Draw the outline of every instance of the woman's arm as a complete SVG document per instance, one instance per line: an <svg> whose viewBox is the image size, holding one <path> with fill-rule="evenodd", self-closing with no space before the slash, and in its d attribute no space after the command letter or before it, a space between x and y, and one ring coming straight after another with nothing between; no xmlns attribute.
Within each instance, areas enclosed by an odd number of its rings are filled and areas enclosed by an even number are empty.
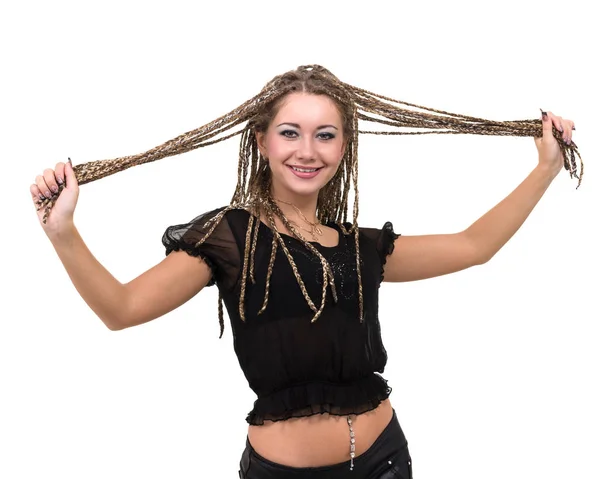
<svg viewBox="0 0 600 479"><path fill-rule="evenodd" d="M90 252L74 225L64 229L59 236L53 237L52 243L72 282L83 299L110 330L119 330L144 323L166 314L189 300L208 284L213 274L207 264L199 258L191 256L183 251L172 252L158 264L128 283L124 284L115 279L111 274Z"/></svg>
<svg viewBox="0 0 600 479"><path fill-rule="evenodd" d="M563 132L563 139L570 143L573 126L573 122L548 113L543 115L543 137L535 139L539 155L539 164L516 189L493 208L462 232L454 234L414 236L401 236L395 240L394 252L389 256L384 269L384 281L395 282L418 280L448 274L489 261L508 241L522 225L562 167L563 159L558 143L552 134L552 126Z"/></svg>
<svg viewBox="0 0 600 479"><path fill-rule="evenodd" d="M70 161L66 163L58 162L55 169L45 169L43 175L36 176L36 182L29 187L41 226L52 244L76 289L84 300L109 329L118 330L144 323L159 317L176 308L191 298L207 285L212 276L211 268L202 260L183 251L172 252L158 264L127 284L122 283L115 279L91 253L74 225L73 216L78 198L79 186ZM54 207L46 219L44 210L37 207L39 201L52 195L51 190L59 194Z"/></svg>

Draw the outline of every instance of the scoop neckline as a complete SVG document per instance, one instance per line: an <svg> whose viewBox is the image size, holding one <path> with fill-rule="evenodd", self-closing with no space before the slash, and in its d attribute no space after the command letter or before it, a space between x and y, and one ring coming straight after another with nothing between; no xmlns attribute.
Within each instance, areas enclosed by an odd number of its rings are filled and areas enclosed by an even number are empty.
<svg viewBox="0 0 600 479"><path fill-rule="evenodd" d="M334 229L337 233L338 237L338 241L336 245L332 246L326 246L316 241L306 241L309 243L318 247L325 249L335 249L340 247L342 240L342 236L338 227L335 223L328 223L324 225ZM289 238L297 242L302 244L302 241L295 237L286 233L280 232L278 233L283 237ZM261 220L263 219L259 219L261 226L265 228L273 235L273 229L268 225Z"/></svg>

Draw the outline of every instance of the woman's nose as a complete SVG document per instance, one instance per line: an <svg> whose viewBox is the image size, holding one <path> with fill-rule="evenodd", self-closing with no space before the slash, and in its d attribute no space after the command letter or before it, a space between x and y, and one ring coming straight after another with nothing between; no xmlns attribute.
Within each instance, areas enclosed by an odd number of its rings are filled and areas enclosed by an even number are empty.
<svg viewBox="0 0 600 479"><path fill-rule="evenodd" d="M313 141L313 139L309 137L304 137L298 142L298 146L297 155L299 159L308 160L314 160L315 151Z"/></svg>

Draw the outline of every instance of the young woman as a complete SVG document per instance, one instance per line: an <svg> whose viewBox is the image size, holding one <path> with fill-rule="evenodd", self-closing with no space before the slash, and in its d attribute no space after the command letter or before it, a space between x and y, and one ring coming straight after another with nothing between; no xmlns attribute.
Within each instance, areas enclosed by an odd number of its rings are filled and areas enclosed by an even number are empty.
<svg viewBox="0 0 600 479"><path fill-rule="evenodd" d="M262 101L253 103L247 127L243 130L238 185L230 205L202 214L188 223L169 227L162 238L168 256L160 263L125 285L119 282L93 257L74 226L73 215L79 192L76 172L71 164L59 163L39 176L31 187L32 198L37 205L53 197L52 211L37 210L41 224L82 298L112 331L148 322L177 308L206 287L216 283L231 320L235 351L250 386L259 396L246 419L249 424L247 442L240 463L240 478L412 478L412 466L407 442L389 399L391 389L382 377L387 358L380 333L378 317L378 289L381 281L396 282L418 280L447 274L487 262L515 234L565 163L564 144L571 145L573 122L547 112L542 115L542 136L535 139L539 155L538 165L510 195L461 233L420 236L398 236L388 222L380 229L358 227L357 154L358 116L354 94L324 68L302 67L270 81ZM352 223L346 218L352 183L355 189ZM224 325L220 307L221 332Z"/></svg>

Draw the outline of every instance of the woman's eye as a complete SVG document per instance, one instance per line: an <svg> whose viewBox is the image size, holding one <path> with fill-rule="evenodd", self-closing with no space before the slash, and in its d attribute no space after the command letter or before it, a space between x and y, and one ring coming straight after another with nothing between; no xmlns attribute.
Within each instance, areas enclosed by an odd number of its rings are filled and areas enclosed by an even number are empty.
<svg viewBox="0 0 600 479"><path fill-rule="evenodd" d="M296 131L290 130L284 130L280 132L281 135L287 138L295 138L299 135ZM323 140L329 140L335 138L334 134L327 132L323 132L325 133L319 133L317 136L318 139Z"/></svg>
<svg viewBox="0 0 600 479"><path fill-rule="evenodd" d="M333 139L336 136L331 133L322 133L318 135L319 138L325 140Z"/></svg>

